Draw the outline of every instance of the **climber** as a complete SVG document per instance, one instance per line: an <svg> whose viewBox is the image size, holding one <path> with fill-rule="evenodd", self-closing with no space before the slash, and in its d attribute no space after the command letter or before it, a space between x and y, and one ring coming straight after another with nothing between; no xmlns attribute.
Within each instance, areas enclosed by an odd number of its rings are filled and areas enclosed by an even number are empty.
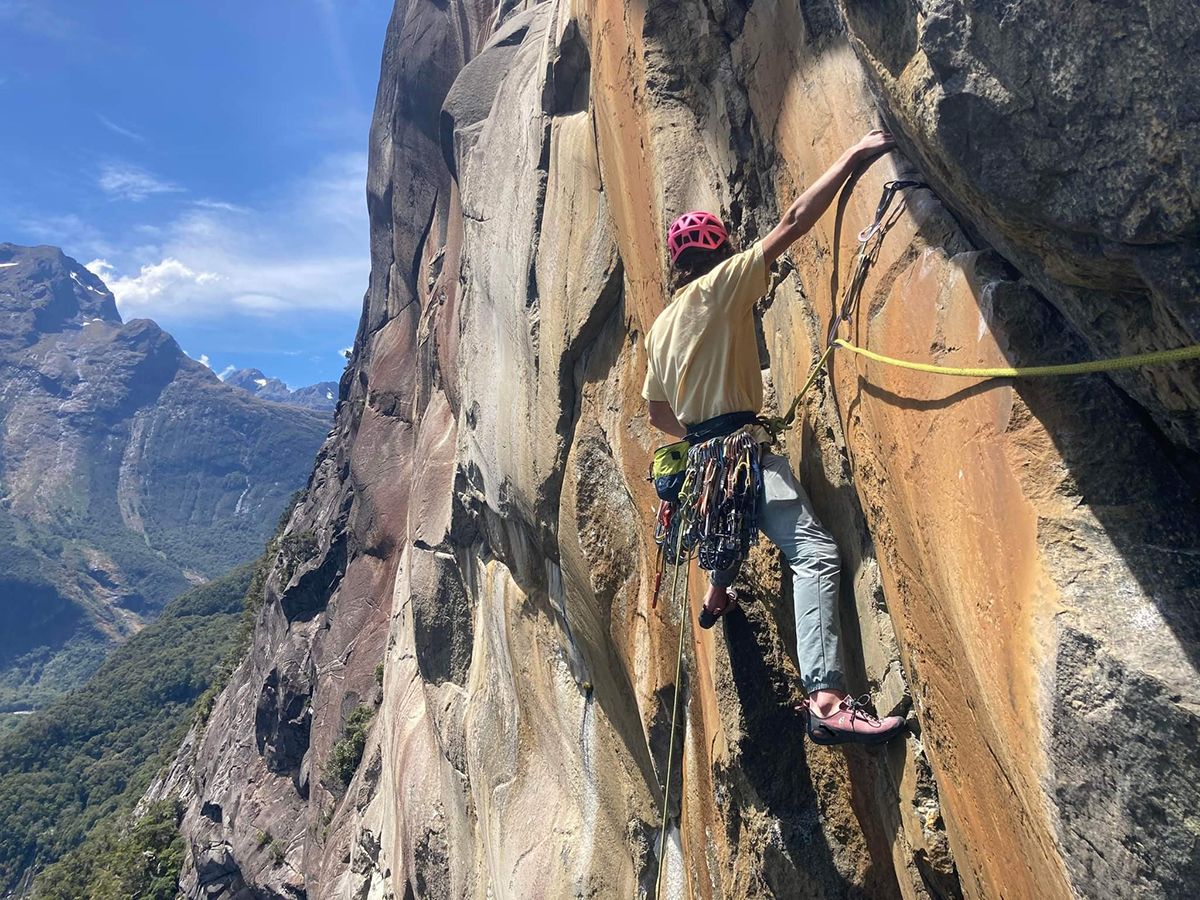
<svg viewBox="0 0 1200 900"><path fill-rule="evenodd" d="M736 254L722 220L708 212L691 212L677 218L669 228L668 241L675 283L672 300L655 321L646 338L648 368L642 395L648 400L650 422L661 431L678 439L686 437L693 444L748 428L758 441L768 441L767 433L754 425L763 397L753 306L768 289L770 265L792 244L810 230L857 167L895 146L889 133L874 130L855 144L791 205L778 225L763 240ZM769 453L763 445L760 457L762 490L757 499L757 526L784 554L792 570L798 658L807 699L796 709L805 715L808 736L818 743L880 743L893 737L905 728L901 716L878 718L867 712L866 698L854 699L845 691L840 651L837 599L840 569L837 545L815 516L809 501L785 457ZM707 628L734 606L735 596L730 589L741 562L739 557L728 568L711 570L699 624Z"/></svg>

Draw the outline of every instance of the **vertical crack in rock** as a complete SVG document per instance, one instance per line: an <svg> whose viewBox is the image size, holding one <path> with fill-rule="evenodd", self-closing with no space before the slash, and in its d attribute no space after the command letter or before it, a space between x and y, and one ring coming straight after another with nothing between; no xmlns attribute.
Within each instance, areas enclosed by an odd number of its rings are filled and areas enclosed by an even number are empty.
<svg viewBox="0 0 1200 900"><path fill-rule="evenodd" d="M895 124L906 151L940 195L990 243L1018 267L1083 337L1090 356L1105 357L1189 344L1199 340L1195 234L1200 209L1181 187L1195 181L1197 120L1182 112L1197 80L1194 65L1180 69L1170 61L1200 30L1193 8L1185 2L1168 2L1150 15L1147 7L1132 8L1118 30L1099 8L1040 2L994 17L967 0L953 0L915 17L910 3L844 4L851 44ZM1172 441L1200 452L1200 386L1189 368L1168 366L1117 374L1111 377L1149 411ZM1035 32L1047 34L1047 42L1032 48L1026 36ZM1176 23L1164 31L1155 22Z"/></svg>
<svg viewBox="0 0 1200 900"><path fill-rule="evenodd" d="M255 729L258 752L263 758L269 771L279 774L294 774L299 772L301 762L309 747L311 724L311 678L302 676L298 673L281 673L278 668L273 668L262 686L257 704Z"/></svg>

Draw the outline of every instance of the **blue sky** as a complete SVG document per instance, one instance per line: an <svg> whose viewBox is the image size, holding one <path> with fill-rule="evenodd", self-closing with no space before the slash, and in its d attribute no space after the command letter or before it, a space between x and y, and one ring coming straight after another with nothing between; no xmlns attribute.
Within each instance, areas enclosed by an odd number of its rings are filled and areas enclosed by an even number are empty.
<svg viewBox="0 0 1200 900"><path fill-rule="evenodd" d="M98 273L113 290L124 318L150 317L175 336L186 351L220 371L229 366L256 367L295 386L339 378L358 322L369 270L365 180L368 133L391 0L141 0L0 0L0 241L54 244Z"/></svg>

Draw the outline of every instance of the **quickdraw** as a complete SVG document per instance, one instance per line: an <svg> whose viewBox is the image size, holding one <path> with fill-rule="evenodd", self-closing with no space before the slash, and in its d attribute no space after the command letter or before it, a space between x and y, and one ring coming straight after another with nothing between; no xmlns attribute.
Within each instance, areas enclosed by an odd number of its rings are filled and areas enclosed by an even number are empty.
<svg viewBox="0 0 1200 900"><path fill-rule="evenodd" d="M651 602L651 609L656 608L662 585L665 570L667 566L677 567L688 558L682 551L679 529L682 520L678 514L678 502L661 500L656 521L654 539L658 549L654 587Z"/></svg>
<svg viewBox="0 0 1200 900"><path fill-rule="evenodd" d="M793 425L801 400L812 386L839 344L837 338L839 327L853 315L870 269L875 260L883 237L900 213L899 207L890 219L888 213L897 194L908 189L929 188L924 182L909 180L895 180L885 183L873 222L858 233L859 247L852 268L841 308L833 318L828 331L825 349L800 390L795 397L785 415L768 419L765 426L775 440Z"/></svg>

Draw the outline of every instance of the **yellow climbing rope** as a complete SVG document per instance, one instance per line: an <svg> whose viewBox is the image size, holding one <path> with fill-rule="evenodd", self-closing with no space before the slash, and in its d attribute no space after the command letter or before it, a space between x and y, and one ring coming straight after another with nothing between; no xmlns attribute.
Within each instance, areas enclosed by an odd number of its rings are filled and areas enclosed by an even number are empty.
<svg viewBox="0 0 1200 900"><path fill-rule="evenodd" d="M812 368L809 375L801 389L795 396L787 412L782 416L771 417L765 420L765 427L775 440L784 431L788 430L794 422L801 401L808 391L815 383L819 374L835 348L831 343L825 350L819 360Z"/></svg>
<svg viewBox="0 0 1200 900"><path fill-rule="evenodd" d="M959 377L986 378L1067 376L1114 371L1154 365L1200 359L1200 344L1172 349L1077 363L1020 367L949 367L897 359L859 347L842 338L836 338L814 370L810 383L829 354L829 350L835 345L880 363L922 372Z"/></svg>
<svg viewBox="0 0 1200 900"><path fill-rule="evenodd" d="M981 379L1068 376L1117 371L1200 359L1200 344L1177 348L1077 363L1018 367L950 367L893 358L855 345L837 335L838 326L853 319L872 259L871 247L877 248L888 229L887 215L892 201L902 191L914 188L928 188L924 183L913 181L892 181L885 184L874 221L859 234L859 250L852 265L844 302L831 321L825 349L784 415L767 419L767 428L775 438L793 425L801 400L816 381L835 348L841 348L882 364L933 374Z"/></svg>

